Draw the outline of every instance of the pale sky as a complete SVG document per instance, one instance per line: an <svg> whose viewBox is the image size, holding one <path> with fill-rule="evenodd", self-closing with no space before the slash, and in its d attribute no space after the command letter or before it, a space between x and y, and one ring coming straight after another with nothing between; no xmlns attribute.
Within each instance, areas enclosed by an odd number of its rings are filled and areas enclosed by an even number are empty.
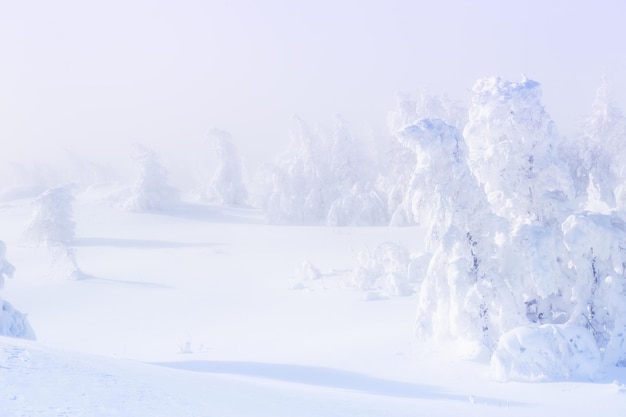
<svg viewBox="0 0 626 417"><path fill-rule="evenodd" d="M433 93L444 93L467 104L474 80L495 74L517 82L523 73L542 84L546 107L563 133L573 133L575 121L588 113L597 87L605 73L616 101L626 109L626 7L624 1L535 1L469 0L427 1L319 0L315 1L243 0L228 1L89 0L0 0L0 138L4 148L24 144L62 143L80 150L98 150L130 142L151 144L200 142L212 128L228 130L247 159L269 159L286 144L293 114L313 123L330 124L334 113L341 113L360 133L373 127L382 128L399 92L414 93L425 87Z"/></svg>

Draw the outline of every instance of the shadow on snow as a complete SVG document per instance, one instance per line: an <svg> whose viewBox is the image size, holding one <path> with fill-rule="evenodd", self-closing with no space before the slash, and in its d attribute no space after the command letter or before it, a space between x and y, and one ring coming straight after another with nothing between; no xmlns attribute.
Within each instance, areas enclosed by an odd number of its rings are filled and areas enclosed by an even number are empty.
<svg viewBox="0 0 626 417"><path fill-rule="evenodd" d="M224 245L219 243L193 242L180 242L156 240L138 239L103 238L97 237L84 237L82 238L77 238L74 242L74 246L79 247L108 247L125 248L148 249L161 249L184 248L206 248L220 246Z"/></svg>
<svg viewBox="0 0 626 417"><path fill-rule="evenodd" d="M469 396L446 392L431 386L399 381L388 380L348 371L322 367L286 364L230 361L197 361L169 362L153 363L156 365L188 371L242 376L269 379L278 381L302 384L321 387L342 389L375 395L415 399L449 400L465 402L469 401ZM501 399L487 398L471 398L477 403L496 406L520 406L524 404Z"/></svg>
<svg viewBox="0 0 626 417"><path fill-rule="evenodd" d="M170 289L174 287L166 285L151 282L147 282L128 280L119 280L107 278L98 277L91 275L82 273L79 280L77 282L93 283L113 285L120 285L136 287L147 288L166 289Z"/></svg>

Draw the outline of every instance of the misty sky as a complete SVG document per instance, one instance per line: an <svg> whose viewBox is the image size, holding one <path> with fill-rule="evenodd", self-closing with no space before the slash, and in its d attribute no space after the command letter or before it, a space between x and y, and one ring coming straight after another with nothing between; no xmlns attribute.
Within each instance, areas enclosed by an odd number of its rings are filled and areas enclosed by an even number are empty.
<svg viewBox="0 0 626 417"><path fill-rule="evenodd" d="M241 0L229 1L87 0L5 1L0 1L0 136L4 148L43 143L62 143L80 150L97 150L134 141L152 144L203 142L212 127L230 131L246 158L269 158L286 144L295 113L311 123L330 124L334 113L341 113L360 133L384 126L387 112L394 107L397 92L415 93L424 87L468 103L473 82L482 76L497 75L520 81L522 73L542 83L546 107L564 134L573 131L575 121L587 113L603 74L607 77L617 103L626 108L626 46L625 3L620 1L465 1L321 0L313 1Z"/></svg>

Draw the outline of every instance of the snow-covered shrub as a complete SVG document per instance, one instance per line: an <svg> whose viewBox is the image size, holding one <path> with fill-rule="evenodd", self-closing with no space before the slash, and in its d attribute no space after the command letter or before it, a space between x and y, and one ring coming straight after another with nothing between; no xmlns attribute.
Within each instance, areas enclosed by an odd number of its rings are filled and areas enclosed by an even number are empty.
<svg viewBox="0 0 626 417"><path fill-rule="evenodd" d="M542 381L566 378L573 378L594 379L600 366L601 358L600 353L591 334L583 327L572 325L563 325L548 324L537 327L519 327L503 334L491 359L491 368L493 376L500 380Z"/></svg>
<svg viewBox="0 0 626 417"><path fill-rule="evenodd" d="M294 275L296 279L305 281L310 280L317 280L321 278L322 274L318 268L308 261L303 261L295 271Z"/></svg>
<svg viewBox="0 0 626 417"><path fill-rule="evenodd" d="M35 335L28 321L26 315L15 309L11 304L0 298L0 335L3 336L35 340ZM6 247L4 242L0 241L0 290L3 286L4 282L4 277L11 278L15 271L14 266L6 260Z"/></svg>
<svg viewBox="0 0 626 417"><path fill-rule="evenodd" d="M209 199L220 205L230 205L232 206L245 205L247 201L247 190L243 181L243 172L241 160L238 152L229 133L215 129L211 133L217 158L217 166L216 171L211 181L207 194Z"/></svg>
<svg viewBox="0 0 626 417"><path fill-rule="evenodd" d="M414 293L415 282L409 281L409 266L411 262L411 258L408 251L405 247L392 242L385 242L376 247L373 252L368 251L360 253L357 258L356 265L352 271L348 279L350 284L362 290L371 291L379 291L385 295L396 296L403 296L410 295Z"/></svg>
<svg viewBox="0 0 626 417"><path fill-rule="evenodd" d="M137 144L134 148L133 158L137 169L137 177L131 191L131 197L127 200L125 205L129 210L138 211L156 211L164 209L178 201L179 197L178 190L168 184L168 173L164 166L160 164L157 154L152 150L142 145Z"/></svg>

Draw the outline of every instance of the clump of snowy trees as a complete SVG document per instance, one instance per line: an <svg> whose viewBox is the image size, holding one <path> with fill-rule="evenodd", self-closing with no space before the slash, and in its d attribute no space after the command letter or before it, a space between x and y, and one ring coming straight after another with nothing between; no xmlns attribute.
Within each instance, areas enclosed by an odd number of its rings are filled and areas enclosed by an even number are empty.
<svg viewBox="0 0 626 417"><path fill-rule="evenodd" d="M626 365L626 213L618 200L626 179L619 147L606 151L605 145L626 139L624 116L600 94L581 138L567 142L561 136L541 103L540 84L528 79L515 83L493 77L477 81L468 121L463 131L440 119L426 118L399 129L396 135L400 142L415 149L416 162L412 180L415 192L409 200L414 220L427 228L427 248L433 254L419 292L416 333L421 338L469 341L484 352L492 354L492 369L499 378L543 379L575 376L593 377L601 365ZM589 212L590 202L603 203L605 212Z"/></svg>
<svg viewBox="0 0 626 417"><path fill-rule="evenodd" d="M26 315L18 311L8 302L0 298L0 335L33 340L35 339L35 334L28 321ZM0 290L4 285L4 277L11 278L15 272L15 268L6 258L6 247L3 241L0 241Z"/></svg>
<svg viewBox="0 0 626 417"><path fill-rule="evenodd" d="M292 136L289 148L279 156L274 163L265 165L262 169L261 193L260 203L270 223L303 224L327 224L339 226L378 225L389 222L384 194L375 186L376 172L362 147L356 142L344 120L337 115L332 131L328 132L323 129L312 129L303 120L296 118L296 129Z"/></svg>

